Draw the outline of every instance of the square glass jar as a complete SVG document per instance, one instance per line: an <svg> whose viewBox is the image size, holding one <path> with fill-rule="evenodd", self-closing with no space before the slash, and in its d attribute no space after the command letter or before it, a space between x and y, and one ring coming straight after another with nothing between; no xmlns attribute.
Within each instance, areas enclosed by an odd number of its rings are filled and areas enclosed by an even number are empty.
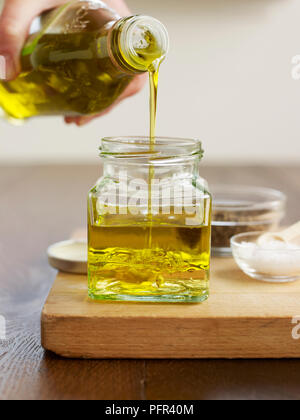
<svg viewBox="0 0 300 420"><path fill-rule="evenodd" d="M103 138L100 149L103 166L103 174L89 193L88 204L88 216L89 246L88 261L89 295L92 299L99 300L166 302L200 302L206 300L209 294L209 282L211 227L211 197L205 180L199 176L199 165L203 154L201 142L197 140L166 138L156 138L155 146L150 148L150 139L145 137L127 138Z"/></svg>

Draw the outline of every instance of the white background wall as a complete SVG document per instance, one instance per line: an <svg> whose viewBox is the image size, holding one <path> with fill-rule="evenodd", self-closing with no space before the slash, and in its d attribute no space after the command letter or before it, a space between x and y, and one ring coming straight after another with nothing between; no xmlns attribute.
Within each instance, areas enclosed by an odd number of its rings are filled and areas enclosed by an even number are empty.
<svg viewBox="0 0 300 420"><path fill-rule="evenodd" d="M162 68L160 82L158 124L158 135L199 137L203 140L206 153L206 163L272 163L300 163L300 82L291 78L291 58L300 53L300 0L127 0L133 11L152 15L162 20L169 29L171 41L171 50L167 61ZM35 163L97 161L97 150L101 136L140 134L148 134L148 92L146 88L141 94L125 102L108 116L98 120L85 128L69 127L64 125L61 119L35 119L20 127L12 127L0 121L0 163Z"/></svg>

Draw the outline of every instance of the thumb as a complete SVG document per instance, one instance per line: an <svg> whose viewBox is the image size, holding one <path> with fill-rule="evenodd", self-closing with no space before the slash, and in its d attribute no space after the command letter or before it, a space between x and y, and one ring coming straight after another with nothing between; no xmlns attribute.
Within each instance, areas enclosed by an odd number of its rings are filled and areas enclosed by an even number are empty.
<svg viewBox="0 0 300 420"><path fill-rule="evenodd" d="M20 70L20 54L23 46L28 34L30 25L32 21L36 7L30 7L30 2L22 0L10 0L5 2L3 12L0 21L0 53L2 65L4 68L2 72L5 80L10 80L16 77Z"/></svg>
<svg viewBox="0 0 300 420"><path fill-rule="evenodd" d="M6 0L0 20L0 64L2 68L0 77L4 75L3 79L10 80L14 79L20 71L20 54L29 32L30 26L34 18L43 11L49 8L65 3L67 0Z"/></svg>

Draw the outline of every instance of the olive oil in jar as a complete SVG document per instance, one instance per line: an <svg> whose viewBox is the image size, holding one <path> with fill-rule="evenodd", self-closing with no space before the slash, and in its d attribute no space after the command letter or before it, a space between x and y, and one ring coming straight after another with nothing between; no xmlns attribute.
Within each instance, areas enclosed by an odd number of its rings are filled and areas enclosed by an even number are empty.
<svg viewBox="0 0 300 420"><path fill-rule="evenodd" d="M122 217L119 217L119 225L107 223L97 225L89 223L89 294L93 299L162 301L177 302L200 302L206 299L209 293L210 236L210 223L205 226L188 227L180 224L172 224L161 219L150 225L143 223L137 224L135 220L127 220L127 225L122 225ZM151 249L148 240L151 230Z"/></svg>

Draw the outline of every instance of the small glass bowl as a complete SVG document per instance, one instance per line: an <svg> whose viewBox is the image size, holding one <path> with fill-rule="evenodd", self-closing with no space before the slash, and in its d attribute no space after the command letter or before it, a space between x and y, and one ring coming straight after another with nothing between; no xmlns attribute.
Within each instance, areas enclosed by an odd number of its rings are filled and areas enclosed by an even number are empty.
<svg viewBox="0 0 300 420"><path fill-rule="evenodd" d="M250 233L239 234L231 238L231 244L232 252L236 262L243 272L249 276L255 279L267 282L282 283L292 282L300 279L300 247L280 248L271 243L268 247L262 247L257 245L257 239L261 236L262 232L254 232Z"/></svg>
<svg viewBox="0 0 300 420"><path fill-rule="evenodd" d="M216 256L232 256L230 242L230 238L240 233L260 231L270 231L278 229L280 223L285 215L286 205L286 197L282 192L268 188L230 185L216 185L211 187L213 199L212 222L212 253Z"/></svg>

